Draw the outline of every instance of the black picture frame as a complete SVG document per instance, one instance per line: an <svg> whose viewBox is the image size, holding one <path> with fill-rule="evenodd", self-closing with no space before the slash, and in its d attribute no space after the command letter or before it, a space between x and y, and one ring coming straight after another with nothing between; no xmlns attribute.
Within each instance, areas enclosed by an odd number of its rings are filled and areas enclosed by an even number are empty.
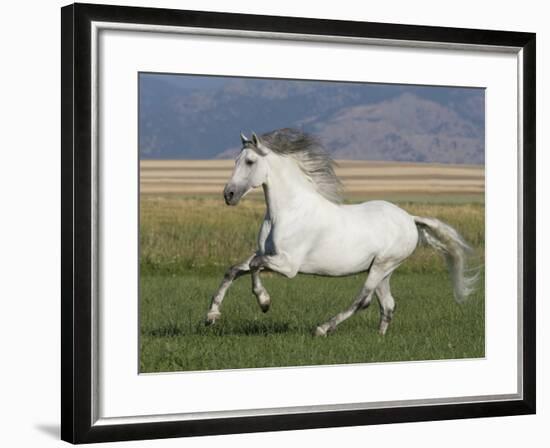
<svg viewBox="0 0 550 448"><path fill-rule="evenodd" d="M536 413L536 345L535 341L536 259L536 229L535 88L535 65L536 39L533 33L451 28L237 14L84 4L74 4L61 8L62 28L61 38L62 144L61 172L62 210L61 220L62 260L61 356L61 438L68 442L79 443L301 429L529 414ZM187 421L168 421L96 426L92 420L92 332L94 323L92 313L92 172L91 147L92 128L91 85L91 25L92 21L99 21L302 34L387 39L394 41L434 42L452 44L473 44L489 47L508 46L522 51L523 106L521 111L523 184L522 207L523 222L521 279L523 332L521 344L523 352L523 395L521 399L503 401L414 406L245 417L217 418Z"/></svg>

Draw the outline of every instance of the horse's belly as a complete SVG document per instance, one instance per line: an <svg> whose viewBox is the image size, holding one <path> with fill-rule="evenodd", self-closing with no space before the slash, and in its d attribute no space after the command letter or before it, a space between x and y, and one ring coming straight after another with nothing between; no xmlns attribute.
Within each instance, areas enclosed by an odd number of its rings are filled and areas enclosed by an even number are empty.
<svg viewBox="0 0 550 448"><path fill-rule="evenodd" d="M299 270L300 273L333 276L344 276L367 271L370 267L374 258L375 257L371 257L370 261L364 261L360 263L339 263L335 265L328 263L304 263Z"/></svg>
<svg viewBox="0 0 550 448"><path fill-rule="evenodd" d="M363 247L365 244L357 244L349 245L341 244L324 244L311 251L303 261L299 272L314 274L336 276L347 275L365 271L369 269L375 256L374 247Z"/></svg>
<svg viewBox="0 0 550 448"><path fill-rule="evenodd" d="M413 219L405 212L394 206L387 206L383 204L372 204L375 209L372 213L369 207L350 207L345 209L341 220L337 226L328 227L316 235L301 263L300 272L327 275L346 275L368 270L375 259L399 263L410 255L416 247L418 235Z"/></svg>

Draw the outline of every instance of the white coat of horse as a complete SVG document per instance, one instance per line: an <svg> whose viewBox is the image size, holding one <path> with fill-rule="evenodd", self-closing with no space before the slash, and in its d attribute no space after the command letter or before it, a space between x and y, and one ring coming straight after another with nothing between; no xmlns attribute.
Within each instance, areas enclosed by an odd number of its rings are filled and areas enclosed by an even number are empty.
<svg viewBox="0 0 550 448"><path fill-rule="evenodd" d="M334 172L332 160L313 137L296 130L280 129L258 137L254 133L250 140L241 134L242 149L236 160L233 175L223 190L227 205L236 205L252 189L263 186L267 210L259 232L257 251L246 260L229 268L218 290L213 296L206 320L206 324L213 324L221 315L220 308L226 292L232 282L243 274L250 273L252 278L252 288L262 310L269 311L270 297L260 281L261 270L270 270L292 278L301 273L328 276L343 276L363 272L369 272L364 285L349 307L316 328L315 335L324 336L333 331L342 322L358 311L367 308L376 294L380 307L379 333L385 334L395 309L395 302L390 290L390 278L394 270L413 253L420 240L425 242L445 255L452 279L455 299L460 303L471 293L477 280L477 273L466 275L466 257L472 250L454 228L436 219L413 216L395 205L384 201L371 201L359 204L344 205L339 202L341 184Z"/></svg>

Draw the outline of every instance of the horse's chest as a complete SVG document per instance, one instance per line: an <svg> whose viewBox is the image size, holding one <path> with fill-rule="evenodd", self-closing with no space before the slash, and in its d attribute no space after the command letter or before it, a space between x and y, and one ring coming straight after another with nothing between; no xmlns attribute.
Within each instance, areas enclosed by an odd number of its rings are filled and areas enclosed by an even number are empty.
<svg viewBox="0 0 550 448"><path fill-rule="evenodd" d="M270 255L282 252L289 253L294 253L302 251L309 243L308 238L309 233L303 226L299 226L291 221L290 222L274 223L270 221L265 221L260 232L260 248L263 253Z"/></svg>
<svg viewBox="0 0 550 448"><path fill-rule="evenodd" d="M273 224L271 220L267 219L262 223L258 237L258 246L261 253L268 255L273 255L277 253L277 246L275 242L275 233Z"/></svg>

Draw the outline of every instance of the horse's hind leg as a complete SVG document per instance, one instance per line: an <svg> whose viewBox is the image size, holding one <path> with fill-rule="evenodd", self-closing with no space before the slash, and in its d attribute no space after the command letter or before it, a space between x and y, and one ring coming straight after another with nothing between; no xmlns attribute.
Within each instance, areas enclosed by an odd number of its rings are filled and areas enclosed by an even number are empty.
<svg viewBox="0 0 550 448"><path fill-rule="evenodd" d="M380 307L380 314L379 333L384 336L392 319L395 309L395 302L390 289L390 280L391 274L384 278L376 288L376 295L377 295Z"/></svg>
<svg viewBox="0 0 550 448"><path fill-rule="evenodd" d="M221 314L220 309L222 303L226 293L234 280L250 271L249 263L255 255L255 253L243 262L230 267L226 272L222 281L217 291L212 297L211 304L206 319L206 324L209 325L214 324Z"/></svg>
<svg viewBox="0 0 550 448"><path fill-rule="evenodd" d="M388 273L382 266L373 265L370 271L366 281L360 292L350 307L342 312L333 317L325 323L317 327L315 333L316 336L325 336L336 329L339 324L353 315L359 310L367 308L371 301L375 290L378 285Z"/></svg>

